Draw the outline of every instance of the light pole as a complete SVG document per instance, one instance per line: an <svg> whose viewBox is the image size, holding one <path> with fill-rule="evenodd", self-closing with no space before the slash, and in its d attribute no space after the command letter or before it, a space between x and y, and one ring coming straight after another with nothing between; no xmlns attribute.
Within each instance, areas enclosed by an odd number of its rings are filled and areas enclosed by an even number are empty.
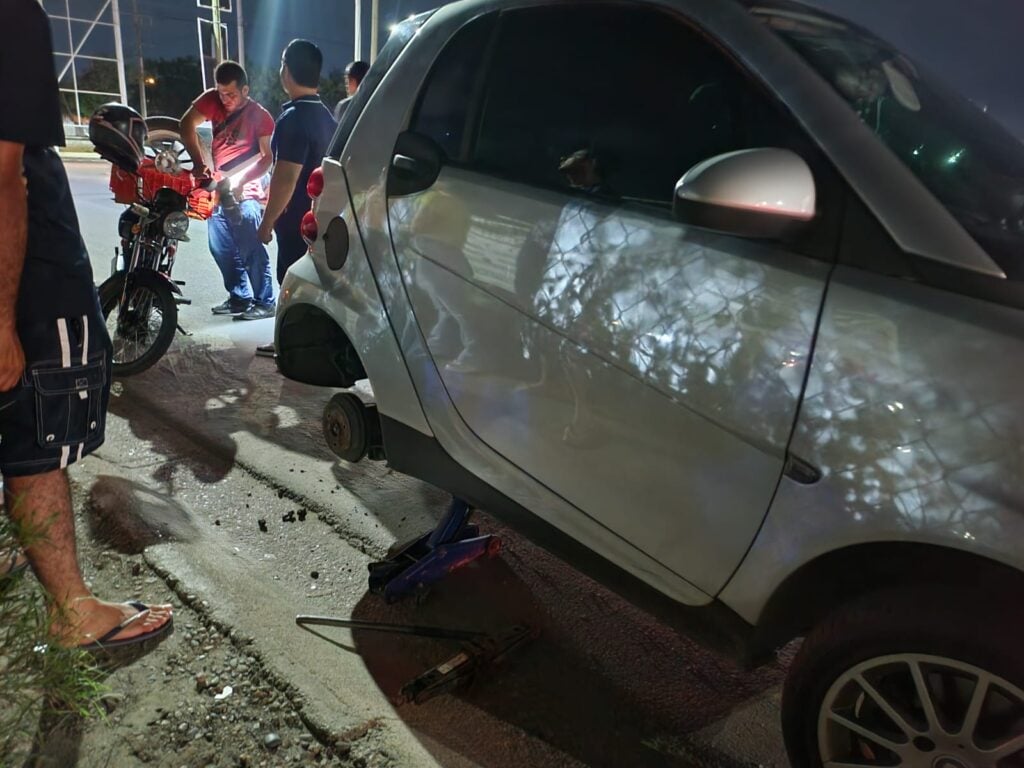
<svg viewBox="0 0 1024 768"><path fill-rule="evenodd" d="M215 61L218 65L223 59L223 46L221 34L221 15L220 0L212 0L211 5L212 26L214 47L214 53Z"/></svg>
<svg viewBox="0 0 1024 768"><path fill-rule="evenodd" d="M371 64L375 59L378 52L379 9L379 0L372 0L371 5L371 31L370 54L369 60Z"/></svg>
<svg viewBox="0 0 1024 768"><path fill-rule="evenodd" d="M361 10L362 0L354 0L354 52L353 61L361 60L361 51L362 47L361 42L362 33L361 22Z"/></svg>
<svg viewBox="0 0 1024 768"><path fill-rule="evenodd" d="M143 57L141 39L141 21L138 13L137 4L137 0L132 0L132 7L136 47L136 51L138 70L138 85L141 115L145 120L148 116L147 109L147 99Z"/></svg>
<svg viewBox="0 0 1024 768"><path fill-rule="evenodd" d="M236 0L237 5L236 10L237 40L237 57L238 63L244 67L245 50L244 45L243 2L243 0Z"/></svg>

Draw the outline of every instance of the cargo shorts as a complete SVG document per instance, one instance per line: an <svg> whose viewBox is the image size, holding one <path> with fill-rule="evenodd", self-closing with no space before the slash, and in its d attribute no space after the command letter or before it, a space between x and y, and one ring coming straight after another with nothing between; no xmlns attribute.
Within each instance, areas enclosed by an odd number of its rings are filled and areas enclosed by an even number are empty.
<svg viewBox="0 0 1024 768"><path fill-rule="evenodd" d="M35 475L66 467L98 448L103 442L111 376L111 342L97 302L94 312L79 316L19 321L18 332L27 364L19 382L12 390L0 393L0 475L8 477Z"/></svg>

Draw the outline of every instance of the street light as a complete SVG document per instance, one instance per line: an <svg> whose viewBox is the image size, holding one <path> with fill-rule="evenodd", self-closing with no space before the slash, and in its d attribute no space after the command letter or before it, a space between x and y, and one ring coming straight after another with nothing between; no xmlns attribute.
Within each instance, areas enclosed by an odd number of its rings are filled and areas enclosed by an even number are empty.
<svg viewBox="0 0 1024 768"><path fill-rule="evenodd" d="M147 86L155 86L157 82L156 78L151 75L150 76L146 76L144 81Z"/></svg>

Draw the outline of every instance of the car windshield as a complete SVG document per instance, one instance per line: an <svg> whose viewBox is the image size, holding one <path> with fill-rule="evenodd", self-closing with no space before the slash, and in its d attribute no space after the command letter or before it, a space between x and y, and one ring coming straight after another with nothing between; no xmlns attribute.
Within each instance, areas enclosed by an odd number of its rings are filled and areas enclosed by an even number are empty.
<svg viewBox="0 0 1024 768"><path fill-rule="evenodd" d="M1024 278L1024 145L978 107L941 85L897 50L857 26L793 3L748 3L750 12L763 21L834 87L860 117L946 207L1012 278Z"/></svg>

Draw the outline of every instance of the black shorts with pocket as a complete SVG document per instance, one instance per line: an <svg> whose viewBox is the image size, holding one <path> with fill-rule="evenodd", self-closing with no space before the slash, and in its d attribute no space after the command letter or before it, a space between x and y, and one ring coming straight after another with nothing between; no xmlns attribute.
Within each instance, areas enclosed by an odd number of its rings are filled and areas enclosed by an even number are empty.
<svg viewBox="0 0 1024 768"><path fill-rule="evenodd" d="M18 333L26 359L26 367L18 386L7 392L0 392L0 474L6 477L35 475L66 467L99 447L103 442L111 376L111 343L97 302L93 312L80 316L19 321Z"/></svg>

